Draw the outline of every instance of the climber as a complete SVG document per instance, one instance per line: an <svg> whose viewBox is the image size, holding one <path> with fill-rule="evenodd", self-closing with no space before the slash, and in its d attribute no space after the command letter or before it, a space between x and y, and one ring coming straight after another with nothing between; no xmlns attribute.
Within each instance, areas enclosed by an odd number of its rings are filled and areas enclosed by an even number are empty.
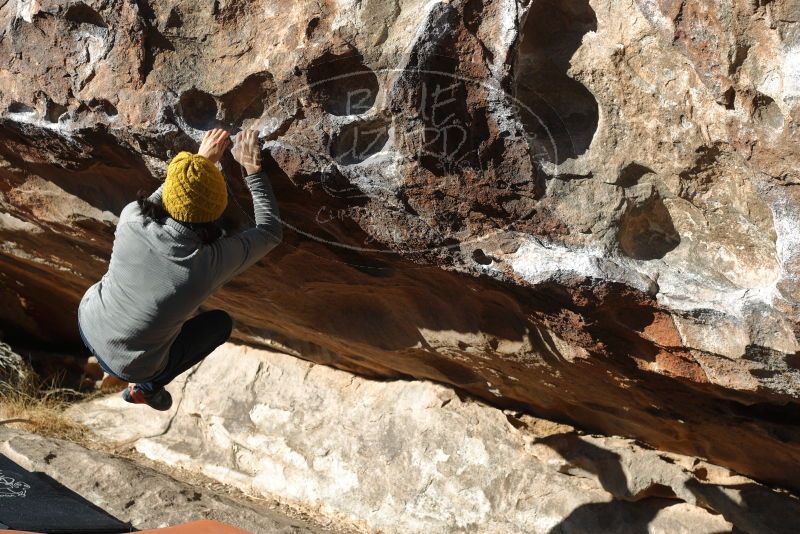
<svg viewBox="0 0 800 534"><path fill-rule="evenodd" d="M227 312L217 309L195 314L201 304L225 283L251 266L281 242L282 234L278 208L270 182L262 169L257 132L250 130L239 132L235 138L233 155L246 171L245 181L253 197L255 226L227 236L218 223L228 201L226 181L217 164L230 143L228 133L219 128L205 132L197 154L184 151L177 154L168 165L166 179L151 195L139 190L139 199L124 206L118 221L108 270L82 297L78 311L78 328L83 342L105 372L131 384L121 394L127 402L148 405L157 410L168 410L172 404L171 394L163 387L199 362L229 338L234 323Z"/></svg>

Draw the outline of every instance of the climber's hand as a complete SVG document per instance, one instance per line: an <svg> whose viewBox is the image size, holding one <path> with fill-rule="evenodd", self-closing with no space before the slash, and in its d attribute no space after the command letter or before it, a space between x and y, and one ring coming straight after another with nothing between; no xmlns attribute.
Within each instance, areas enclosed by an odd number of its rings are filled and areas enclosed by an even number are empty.
<svg viewBox="0 0 800 534"><path fill-rule="evenodd" d="M254 174L261 171L261 150L258 138L258 131L251 129L241 131L236 135L232 152L234 157L245 169L248 175Z"/></svg>
<svg viewBox="0 0 800 534"><path fill-rule="evenodd" d="M227 132L222 129L216 128L205 132L202 139L198 153L216 164L221 158L230 143Z"/></svg>

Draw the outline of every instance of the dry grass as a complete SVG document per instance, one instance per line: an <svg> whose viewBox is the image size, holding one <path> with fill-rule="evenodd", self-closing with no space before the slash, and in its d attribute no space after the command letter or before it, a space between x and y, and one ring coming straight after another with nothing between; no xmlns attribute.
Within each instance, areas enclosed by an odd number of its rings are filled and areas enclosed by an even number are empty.
<svg viewBox="0 0 800 534"><path fill-rule="evenodd" d="M7 425L46 436L80 442L84 441L86 434L86 428L64 416L64 410L82 394L72 390L58 387L58 380L45 384L33 375L13 384L0 381L0 425Z"/></svg>

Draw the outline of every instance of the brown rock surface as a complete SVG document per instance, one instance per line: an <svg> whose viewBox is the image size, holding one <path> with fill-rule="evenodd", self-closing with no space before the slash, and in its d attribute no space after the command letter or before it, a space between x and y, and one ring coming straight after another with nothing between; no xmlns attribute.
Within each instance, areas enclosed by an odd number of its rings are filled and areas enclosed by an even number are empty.
<svg viewBox="0 0 800 534"><path fill-rule="evenodd" d="M447 382L498 404L517 406L606 433L635 437L664 449L710 459L761 480L797 489L800 478L800 179L798 118L800 107L800 6L795 0L710 2L577 0L351 1L86 1L11 0L0 5L0 320L24 334L78 342L75 311L81 294L106 271L117 215L139 188L155 189L172 154L196 147L202 130L217 125L260 129L285 225L285 243L209 301L232 312L240 341L271 344L320 363L378 377L412 376ZM232 159L223 160L235 197L225 216L231 227L249 223L248 198Z"/></svg>

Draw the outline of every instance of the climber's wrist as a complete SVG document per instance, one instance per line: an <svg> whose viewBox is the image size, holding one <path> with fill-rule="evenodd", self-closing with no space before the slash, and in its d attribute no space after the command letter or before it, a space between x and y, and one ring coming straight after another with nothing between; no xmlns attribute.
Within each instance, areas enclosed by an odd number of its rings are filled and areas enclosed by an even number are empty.
<svg viewBox="0 0 800 534"><path fill-rule="evenodd" d="M248 176L251 175L261 172L262 168L259 164L258 166L245 166L245 170Z"/></svg>

